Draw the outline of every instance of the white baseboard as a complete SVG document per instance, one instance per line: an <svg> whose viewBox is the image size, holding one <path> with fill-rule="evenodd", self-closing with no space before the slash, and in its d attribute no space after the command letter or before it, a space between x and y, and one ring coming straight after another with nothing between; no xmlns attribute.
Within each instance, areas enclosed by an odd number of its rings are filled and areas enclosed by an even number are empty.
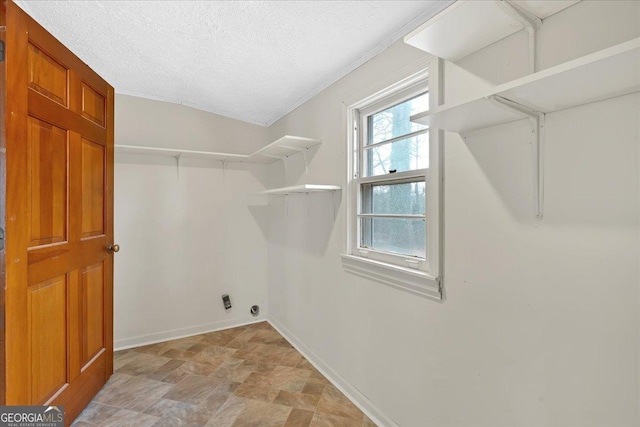
<svg viewBox="0 0 640 427"><path fill-rule="evenodd" d="M114 351L123 350L166 341L173 340L216 331L262 322L267 320L263 315L253 320L249 321L238 319L233 319L220 321L208 324L193 326L155 333L129 338L122 339L114 341Z"/></svg>
<svg viewBox="0 0 640 427"><path fill-rule="evenodd" d="M278 321L271 316L267 316L268 322L285 338L321 373L377 425L381 427L399 427L398 423L392 420L376 407L369 399L350 383L341 375L333 369L300 340Z"/></svg>

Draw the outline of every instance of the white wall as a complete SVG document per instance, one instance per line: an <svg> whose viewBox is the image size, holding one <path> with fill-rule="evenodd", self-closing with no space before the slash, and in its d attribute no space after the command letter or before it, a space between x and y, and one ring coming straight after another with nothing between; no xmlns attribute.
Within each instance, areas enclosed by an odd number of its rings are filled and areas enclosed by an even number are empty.
<svg viewBox="0 0 640 427"><path fill-rule="evenodd" d="M115 240L122 247L115 260L115 347L120 348L229 326L255 320L249 313L250 305L260 304L263 314L267 308L267 242L268 214L264 198L253 195L265 188L265 166L228 163L225 169L216 161L182 159L179 174L174 158L117 154L115 170ZM116 144L182 148L239 153L250 153L266 144L266 129L182 106L120 95L116 98ZM226 293L231 295L233 308L225 312L220 296Z"/></svg>
<svg viewBox="0 0 640 427"><path fill-rule="evenodd" d="M266 128L181 105L124 95L116 95L116 144L127 145L140 145L144 143L150 146L166 148L182 148L194 150L213 151L240 154L250 154L267 144L267 132Z"/></svg>
<svg viewBox="0 0 640 427"><path fill-rule="evenodd" d="M384 423L406 426L634 426L639 424L640 380L640 171L640 95L634 94L547 115L545 219L533 219L532 164L527 122L519 122L473 134L466 143L456 134L445 134L445 282L447 299L441 304L343 272L339 255L346 247L346 194L299 196L270 201L269 274L270 319L327 369ZM399 42L270 127L270 140L288 133L320 138L325 142L311 156L306 177L302 158L288 160L286 177L281 163L270 167L271 186L300 183L346 184L346 151L343 101L374 87L391 74L424 57L421 52ZM541 35L541 65L547 67L640 36L640 2L582 2L546 20ZM521 76L526 71L526 37L521 32L458 63L493 84ZM449 101L475 88L462 81L463 71L447 66L446 97Z"/></svg>

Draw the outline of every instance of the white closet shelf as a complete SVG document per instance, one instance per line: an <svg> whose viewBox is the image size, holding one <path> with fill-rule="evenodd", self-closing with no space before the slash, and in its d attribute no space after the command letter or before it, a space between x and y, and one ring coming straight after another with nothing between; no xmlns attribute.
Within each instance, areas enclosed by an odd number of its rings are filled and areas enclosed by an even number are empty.
<svg viewBox="0 0 640 427"><path fill-rule="evenodd" d="M296 136L286 135L250 155L245 155L226 153L188 150L169 148L160 148L140 146L120 145L115 146L117 152L132 154L148 154L180 158L198 158L237 162L242 162L264 164L269 164L279 160L321 144L320 140Z"/></svg>
<svg viewBox="0 0 640 427"><path fill-rule="evenodd" d="M404 38L405 43L447 60L455 61L492 44L524 28L524 24L499 1L459 0L412 32ZM546 1L529 1L510 2L527 13L539 19L544 19L578 2L580 0Z"/></svg>
<svg viewBox="0 0 640 427"><path fill-rule="evenodd" d="M320 140L296 136L286 135L254 153L249 156L245 161L252 163L270 164L278 160L283 159L299 152L306 150L322 143Z"/></svg>
<svg viewBox="0 0 640 427"><path fill-rule="evenodd" d="M230 161L239 162L248 158L250 156L237 154L214 152L200 151L176 149L149 147L141 146L119 145L115 145L116 152L131 154L147 154L179 158L194 158L209 159L223 161Z"/></svg>
<svg viewBox="0 0 640 427"><path fill-rule="evenodd" d="M460 133L518 120L529 116L493 101L496 97L502 98L541 113L548 113L640 91L640 37L620 44L512 81L494 88L483 96L451 105L444 105L411 117L412 121L441 129Z"/></svg>
<svg viewBox="0 0 640 427"><path fill-rule="evenodd" d="M267 195L278 195L297 194L317 192L328 192L341 190L341 186L331 185L318 185L307 184L301 185L288 187L278 188L261 192L260 194Z"/></svg>

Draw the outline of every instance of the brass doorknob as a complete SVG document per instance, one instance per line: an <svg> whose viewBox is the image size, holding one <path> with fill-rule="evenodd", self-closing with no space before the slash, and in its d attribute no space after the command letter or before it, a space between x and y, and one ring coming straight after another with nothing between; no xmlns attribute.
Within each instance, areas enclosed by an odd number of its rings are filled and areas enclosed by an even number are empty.
<svg viewBox="0 0 640 427"><path fill-rule="evenodd" d="M115 253L119 252L120 248L118 244L114 244L107 247L108 254L109 253Z"/></svg>

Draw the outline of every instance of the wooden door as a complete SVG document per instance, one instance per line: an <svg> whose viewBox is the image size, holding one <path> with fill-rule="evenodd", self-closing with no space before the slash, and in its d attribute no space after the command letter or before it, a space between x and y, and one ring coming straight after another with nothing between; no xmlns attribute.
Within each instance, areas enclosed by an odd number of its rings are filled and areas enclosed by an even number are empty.
<svg viewBox="0 0 640 427"><path fill-rule="evenodd" d="M112 372L113 350L112 327L113 255L106 250L113 243L113 88L13 3L3 3L2 12L6 27L5 97L6 155L6 283L5 308L6 404L61 405L65 407L67 423L71 422L104 384Z"/></svg>

